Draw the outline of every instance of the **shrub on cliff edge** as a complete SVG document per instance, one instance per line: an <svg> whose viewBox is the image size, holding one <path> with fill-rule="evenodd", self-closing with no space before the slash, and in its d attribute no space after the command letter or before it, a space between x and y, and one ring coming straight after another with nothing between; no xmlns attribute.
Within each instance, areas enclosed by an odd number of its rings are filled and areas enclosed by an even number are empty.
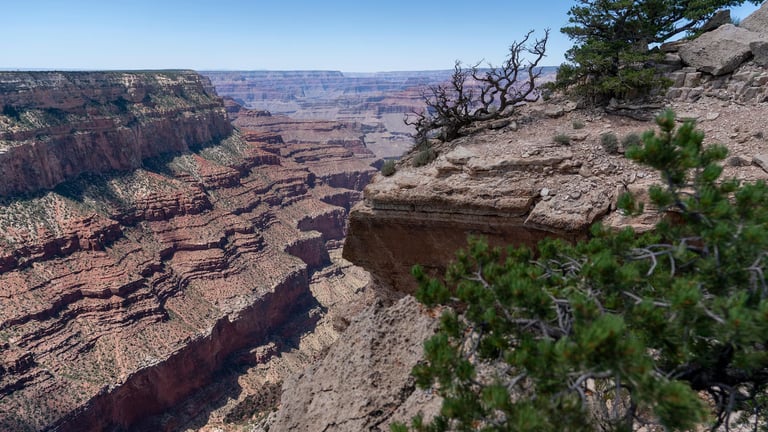
<svg viewBox="0 0 768 432"><path fill-rule="evenodd" d="M543 38L529 43L533 31L528 32L521 41L512 42L507 58L500 67L489 66L482 70L479 63L468 69L463 67L461 62L457 61L454 66L454 71L448 83L429 87L422 95L426 108L419 112L414 112L405 118L405 124L414 126L416 130L415 139L417 143L429 138L434 134L442 141L450 141L460 136L462 129L476 122L492 120L512 116L515 105L521 102L538 100L537 80L543 71L538 65L545 56L549 30L545 30ZM532 56L527 60L526 55Z"/></svg>
<svg viewBox="0 0 768 432"><path fill-rule="evenodd" d="M396 163L394 160L390 159L384 162L380 171L383 176L388 177L392 175L396 172Z"/></svg>
<svg viewBox="0 0 768 432"><path fill-rule="evenodd" d="M690 121L675 130L675 115L669 111L657 118L661 133L645 132L642 145L629 148L626 156L661 172L662 184L649 188L650 201L671 218L663 218L652 232L638 235L629 228L616 232L594 226L591 239L574 245L556 239L540 242L537 253L525 248L491 249L484 241L472 239L466 251L460 251L442 280L430 279L418 265L413 271L420 284L416 297L427 306L444 309L437 334L425 343L425 360L412 371L420 388L433 388L444 399L440 414L429 423L414 417L411 427L419 431L475 430L492 431L547 431L638 430L656 424L667 430L693 430L705 422L715 429L734 420L733 413L756 429L766 427L768 371L768 282L765 277L768 264L768 188L764 182L742 184L735 180L720 180L726 149L721 146L702 146L703 136ZM619 206L630 214L642 210L631 196L622 196ZM394 425L392 431L408 430L404 425Z"/></svg>
<svg viewBox="0 0 768 432"><path fill-rule="evenodd" d="M437 152L429 145L428 140L424 139L417 143L414 148L415 154L412 160L412 165L415 167L425 166L434 160L437 156Z"/></svg>

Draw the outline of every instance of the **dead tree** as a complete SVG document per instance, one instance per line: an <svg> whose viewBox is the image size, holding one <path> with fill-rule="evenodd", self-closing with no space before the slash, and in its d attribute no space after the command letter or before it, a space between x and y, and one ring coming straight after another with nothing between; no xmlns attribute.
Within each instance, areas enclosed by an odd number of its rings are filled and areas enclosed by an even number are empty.
<svg viewBox="0 0 768 432"><path fill-rule="evenodd" d="M429 86L422 95L427 108L419 112L414 112L405 118L405 123L415 127L417 144L425 142L429 137L434 136L443 141L450 141L460 136L463 129L475 122L491 120L512 116L516 105L521 102L538 100L539 94L536 82L542 73L539 64L544 57L549 34L548 28L542 38L529 43L533 31L529 31L521 41L512 43L507 58L499 68L489 64L487 69L481 69L479 63L468 69L463 68L461 62L457 61L454 66L454 71L449 82L435 86Z"/></svg>

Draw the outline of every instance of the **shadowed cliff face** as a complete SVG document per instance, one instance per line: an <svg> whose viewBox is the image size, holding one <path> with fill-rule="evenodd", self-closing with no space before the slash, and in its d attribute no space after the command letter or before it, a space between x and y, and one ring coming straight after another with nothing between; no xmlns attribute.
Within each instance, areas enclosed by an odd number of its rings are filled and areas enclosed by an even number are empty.
<svg viewBox="0 0 768 432"><path fill-rule="evenodd" d="M279 119L243 110L238 121L241 132L233 133L223 105L204 79L193 73L140 73L52 73L0 74L0 104L10 107L0 117L0 173L8 180L0 192L0 289L0 430L101 430L127 427L140 423L167 430L179 425L146 422L146 417L161 413L210 383L234 352L262 344L273 334L295 335L308 329L288 325L318 304L309 283L330 264L329 254L345 235L345 215L375 171L370 165L375 160L358 139L318 125L313 142L298 135L286 140L280 133Z"/></svg>

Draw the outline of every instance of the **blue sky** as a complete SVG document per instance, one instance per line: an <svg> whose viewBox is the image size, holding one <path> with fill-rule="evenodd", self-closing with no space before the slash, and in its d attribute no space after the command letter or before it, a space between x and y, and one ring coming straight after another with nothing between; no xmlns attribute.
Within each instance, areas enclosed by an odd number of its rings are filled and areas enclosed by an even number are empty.
<svg viewBox="0 0 768 432"><path fill-rule="evenodd" d="M575 2L562 0L526 0L522 1L386 0L375 1L319 0L152 0L0 0L0 68L89 69L167 69L171 68L249 70L339 70L353 72L448 69L456 59L471 63L484 59L497 65L502 60L510 43L530 30L552 29L546 65L558 65L570 43L558 30L567 23L567 11ZM745 17L755 6L747 5L734 12L734 16Z"/></svg>

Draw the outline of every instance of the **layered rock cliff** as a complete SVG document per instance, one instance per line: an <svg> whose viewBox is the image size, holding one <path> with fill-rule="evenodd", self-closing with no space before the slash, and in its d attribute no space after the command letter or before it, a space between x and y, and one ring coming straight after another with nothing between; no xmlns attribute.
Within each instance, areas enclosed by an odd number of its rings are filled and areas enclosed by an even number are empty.
<svg viewBox="0 0 768 432"><path fill-rule="evenodd" d="M1 196L53 187L82 173L139 168L143 159L173 151L180 152L221 140L231 134L232 130L219 99L206 79L194 72L156 72L108 73L78 72L5 72L0 75L0 105L3 111L0 119L0 174L4 180L0 186Z"/></svg>
<svg viewBox="0 0 768 432"><path fill-rule="evenodd" d="M314 352L321 352L338 334L328 313L336 311L343 322L344 298L353 296L365 283L365 275L344 278L356 271L339 260L335 251L345 233L345 215L375 171L370 165L375 160L358 139L336 131L329 125L318 125L313 142L281 136L280 118L245 110L238 110L238 133L231 128L224 105L205 78L191 72L37 73L0 73L1 131L0 170L5 180L0 190L0 425L0 430L107 430L133 428L170 431L182 426L184 416L162 414L180 404L188 407L187 419L211 408L193 397L207 388L235 364L258 365L293 348L288 344L275 344L276 337L291 340L327 321L326 338L314 342ZM280 377L251 390L258 392L278 386ZM298 358L285 369L296 368L308 360Z"/></svg>

